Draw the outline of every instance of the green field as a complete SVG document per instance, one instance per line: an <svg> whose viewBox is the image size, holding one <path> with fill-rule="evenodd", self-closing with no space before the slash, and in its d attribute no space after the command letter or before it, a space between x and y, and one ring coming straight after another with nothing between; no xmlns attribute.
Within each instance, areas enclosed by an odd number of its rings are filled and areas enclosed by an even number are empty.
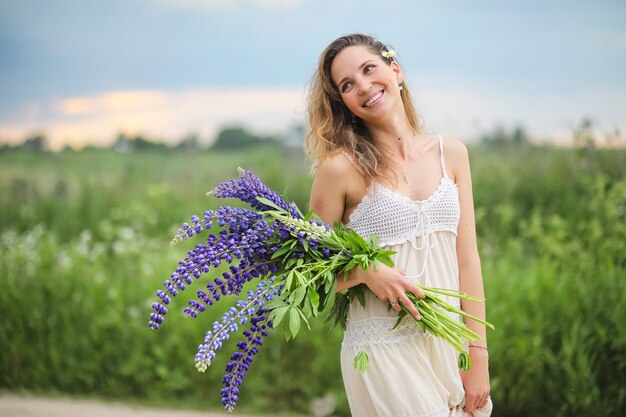
<svg viewBox="0 0 626 417"><path fill-rule="evenodd" d="M40 154L14 150L0 154L0 389L89 396L220 410L221 377L235 339L204 375L195 372L193 355L205 332L223 311L209 311L195 320L184 318L182 310L200 282L185 296L177 297L165 324L157 333L146 327L154 294L196 240L170 248L169 241L181 223L211 207L235 202L211 199L204 194L222 181L235 176L238 165L254 171L268 185L306 208L311 180L308 165L301 152L272 146L242 151L163 152L123 154L102 150ZM626 153L623 149L474 146L470 148L480 251L487 298L488 318L498 328L489 335L494 416L616 416L626 407ZM338 400L337 416L349 416L339 369L340 331L329 333L323 323L286 344L276 335L270 336L258 354L243 385L238 408L251 412L307 413L311 400L331 394Z"/></svg>

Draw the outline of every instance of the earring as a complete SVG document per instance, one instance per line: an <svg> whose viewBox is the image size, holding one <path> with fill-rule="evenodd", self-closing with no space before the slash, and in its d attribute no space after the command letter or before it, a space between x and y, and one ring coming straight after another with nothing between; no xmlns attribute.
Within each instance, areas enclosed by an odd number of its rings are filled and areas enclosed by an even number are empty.
<svg viewBox="0 0 626 417"><path fill-rule="evenodd" d="M400 85L398 86L400 91L402 91L404 89L403 85Z"/></svg>
<svg viewBox="0 0 626 417"><path fill-rule="evenodd" d="M355 115L351 115L351 125L354 126L355 126L357 121Z"/></svg>

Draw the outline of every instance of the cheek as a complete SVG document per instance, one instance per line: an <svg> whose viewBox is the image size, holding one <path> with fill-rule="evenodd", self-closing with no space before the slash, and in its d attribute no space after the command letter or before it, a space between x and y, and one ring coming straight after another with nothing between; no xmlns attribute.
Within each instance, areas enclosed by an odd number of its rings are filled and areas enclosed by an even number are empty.
<svg viewBox="0 0 626 417"><path fill-rule="evenodd" d="M358 106L359 108L357 99L351 94L346 94L342 96L343 103L347 106L351 110Z"/></svg>

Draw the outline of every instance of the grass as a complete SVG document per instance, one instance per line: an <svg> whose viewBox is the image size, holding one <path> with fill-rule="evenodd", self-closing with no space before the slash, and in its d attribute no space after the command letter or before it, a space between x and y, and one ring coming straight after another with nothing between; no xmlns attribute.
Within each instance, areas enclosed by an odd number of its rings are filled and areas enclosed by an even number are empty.
<svg viewBox="0 0 626 417"><path fill-rule="evenodd" d="M184 154L151 153L123 155L101 151L37 155L17 152L0 154L0 343L0 389L65 394L171 406L183 405L218 410L221 374L236 341L232 340L206 374L195 373L193 355L210 323L222 315L212 310L194 320L183 318L182 309L195 290L175 301L165 325L157 332L148 331L146 324L153 295L195 241L170 248L168 244L179 224L206 209L234 202L213 200L204 194L220 182L236 175L238 165L254 170L270 187L285 192L302 207L306 207L311 180L303 156L296 151L277 148L235 152ZM498 327L489 336L494 416L550 415L615 416L626 404L626 331L622 321L626 314L626 257L626 153L622 150L475 147L470 149L479 241L487 297L488 319ZM337 416L349 416L339 368L339 352L342 335L317 322L313 329L288 344L273 334L265 343L243 385L238 410L259 413L306 413L312 400L331 393L338 401Z"/></svg>

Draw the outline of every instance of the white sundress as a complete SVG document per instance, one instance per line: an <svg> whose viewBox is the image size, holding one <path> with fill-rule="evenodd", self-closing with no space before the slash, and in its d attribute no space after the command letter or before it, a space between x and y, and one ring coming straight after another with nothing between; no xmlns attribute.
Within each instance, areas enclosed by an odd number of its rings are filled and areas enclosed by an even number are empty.
<svg viewBox="0 0 626 417"><path fill-rule="evenodd" d="M489 417L492 409L491 400L482 408L470 413L462 411L465 395L457 364L458 352L444 340L423 332L416 324L386 335L396 322L397 312L388 308L389 302L380 300L373 292L367 290L365 308L356 299L350 304L341 353L341 367L344 384L352 415L358 417ZM457 186L446 172L443 150L443 140L440 134L439 141L441 158L442 178L436 191L425 200L415 201L374 182L346 225L365 237L375 233L381 240L381 246L396 251L393 259L395 266L401 268L413 282L433 287L459 290L459 278L456 251L456 233L460 215ZM353 358L362 349L369 355L369 369L363 374L353 368ZM458 307L460 303L455 297L444 297L445 301ZM405 322L411 323L412 317L406 317Z"/></svg>

